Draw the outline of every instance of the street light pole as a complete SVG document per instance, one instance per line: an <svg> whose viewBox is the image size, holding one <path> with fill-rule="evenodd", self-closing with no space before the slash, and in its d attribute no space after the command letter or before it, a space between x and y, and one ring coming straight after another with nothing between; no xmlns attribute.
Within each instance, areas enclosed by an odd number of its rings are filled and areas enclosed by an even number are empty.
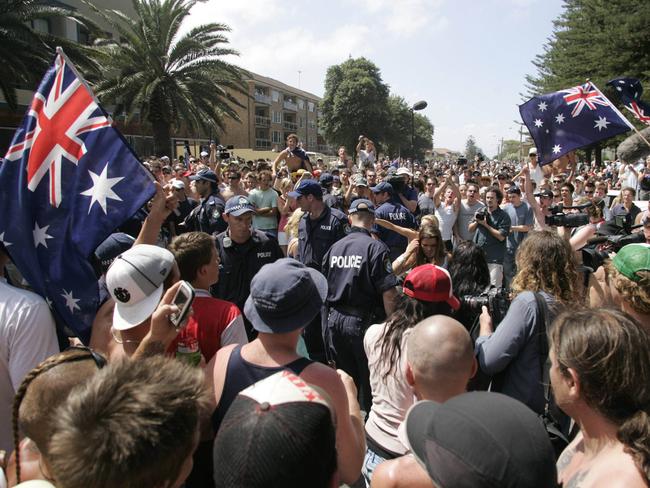
<svg viewBox="0 0 650 488"><path fill-rule="evenodd" d="M413 162L415 159L415 144L414 123L414 112L422 110L427 107L427 102L422 100L417 102L410 108L411 114L411 155Z"/></svg>

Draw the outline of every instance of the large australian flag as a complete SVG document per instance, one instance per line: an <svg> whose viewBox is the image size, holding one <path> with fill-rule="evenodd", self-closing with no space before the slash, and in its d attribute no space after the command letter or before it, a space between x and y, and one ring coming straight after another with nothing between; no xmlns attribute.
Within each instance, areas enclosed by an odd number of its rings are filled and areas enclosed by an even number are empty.
<svg viewBox="0 0 650 488"><path fill-rule="evenodd" d="M620 77L609 81L607 85L614 88L625 108L631 112L640 121L646 124L650 125L650 105L642 100L643 88L641 83L637 78L624 77Z"/></svg>
<svg viewBox="0 0 650 488"><path fill-rule="evenodd" d="M58 50L54 63L43 79L4 159L0 160L0 239L17 267L33 289L47 301L58 320L86 341L98 306L98 289L97 280L88 258L95 249L113 230L136 212L156 192L152 179L118 131L113 127L110 117L99 105L89 88L62 51Z"/></svg>
<svg viewBox="0 0 650 488"><path fill-rule="evenodd" d="M588 82L582 85L552 93L536 96L518 107L523 121L528 128L537 148L539 164L547 164L573 150L622 133L634 128L620 112L600 91L593 83Z"/></svg>

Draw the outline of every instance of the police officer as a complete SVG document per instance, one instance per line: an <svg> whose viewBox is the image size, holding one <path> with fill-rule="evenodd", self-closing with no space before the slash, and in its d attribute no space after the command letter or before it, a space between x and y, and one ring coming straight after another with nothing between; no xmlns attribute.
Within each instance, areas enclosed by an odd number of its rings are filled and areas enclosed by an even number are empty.
<svg viewBox="0 0 650 488"><path fill-rule="evenodd" d="M319 183L313 180L302 180L293 192L289 192L288 196L296 199L297 204L305 214L299 223L299 237L298 260L307 266L322 272L322 264L324 255L333 244L344 236L348 228L347 217L343 212L328 206L323 202L323 192ZM322 319L319 315L303 330L303 335L307 349L311 358L322 362L326 361L325 351L323 341L323 328Z"/></svg>
<svg viewBox="0 0 650 488"><path fill-rule="evenodd" d="M392 185L387 182L382 182L372 188L375 200L375 204L379 206L376 211L375 217L387 220L398 226L416 230L417 226L414 215L404 206L393 198L394 193ZM375 225L372 230L373 234L376 234L380 240L387 244L390 250L391 261L397 259L406 249L408 242L407 238L391 230Z"/></svg>
<svg viewBox="0 0 650 488"><path fill-rule="evenodd" d="M323 259L323 271L328 281L328 332L330 345L333 346L336 366L344 370L353 377L358 388L360 404L366 412L370 412L371 400L368 365L363 345L363 337L368 326L392 312L396 291L397 279L393 273L387 244L373 238L370 233L375 217L375 207L368 199L357 199L351 205L349 211L349 219L352 226L348 235L333 245Z"/></svg>
<svg viewBox="0 0 650 488"><path fill-rule="evenodd" d="M217 178L216 174L212 170L206 169L202 169L195 175L190 176L191 180L195 181L196 190L201 198L200 204L191 211L183 223L183 231L200 231L212 234L222 232L226 229L227 225L223 217L224 208L225 204L219 193Z"/></svg>
<svg viewBox="0 0 650 488"><path fill-rule="evenodd" d="M246 196L234 196L225 204L224 217L228 225L228 229L216 236L216 244L220 259L220 273L218 283L210 289L214 296L235 303L243 312L245 302L250 293L250 284L253 277L265 264L271 263L282 257L283 253L276 240L270 238L263 232L252 228L252 219L255 212L255 207ZM256 336L249 321L244 317L247 332L250 341Z"/></svg>

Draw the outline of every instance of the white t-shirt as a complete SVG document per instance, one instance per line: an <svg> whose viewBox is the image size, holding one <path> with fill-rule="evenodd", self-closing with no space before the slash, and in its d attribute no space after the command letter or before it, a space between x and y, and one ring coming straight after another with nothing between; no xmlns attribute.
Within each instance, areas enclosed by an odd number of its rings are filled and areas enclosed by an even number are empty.
<svg viewBox="0 0 650 488"><path fill-rule="evenodd" d="M12 428L11 423L13 398L26 374L46 358L59 352L54 320L48 306L42 297L32 292L9 285L4 277L0 277L0 447L9 453L13 452Z"/></svg>
<svg viewBox="0 0 650 488"><path fill-rule="evenodd" d="M540 165L539 164L534 168L529 163L529 166L531 178L536 184L539 188L539 186L544 178L544 174L542 169Z"/></svg>
<svg viewBox="0 0 650 488"><path fill-rule="evenodd" d="M403 421L406 413L415 400L412 389L406 381L406 369L407 341L411 331L410 329L404 332L401 339L401 353L399 363L384 382L382 377L386 360L380 357L381 348L378 344L385 328L385 323L371 325L367 330L364 337L364 347L368 360L368 365L370 373L370 383L373 397L371 410L365 427L367 433L373 440L386 449L397 454L405 454L407 449L398 438L398 428Z"/></svg>
<svg viewBox="0 0 650 488"><path fill-rule="evenodd" d="M363 169L372 168L376 160L374 152L369 152L363 149L359 151L359 169Z"/></svg>
<svg viewBox="0 0 650 488"><path fill-rule="evenodd" d="M454 209L454 204L448 205L442 202L436 210L435 214L439 221L440 225L440 229L443 240L447 241L452 239L453 233L453 227L456 221L458 212Z"/></svg>

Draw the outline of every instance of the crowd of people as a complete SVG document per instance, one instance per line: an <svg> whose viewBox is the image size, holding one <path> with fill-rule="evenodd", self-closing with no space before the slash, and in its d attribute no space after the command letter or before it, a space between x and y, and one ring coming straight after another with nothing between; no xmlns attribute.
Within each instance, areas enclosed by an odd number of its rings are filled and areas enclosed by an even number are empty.
<svg viewBox="0 0 650 488"><path fill-rule="evenodd" d="M573 154L541 167L534 147L523 162L463 158L425 162L380 157L372 140L362 135L352 158L342 146L335 161L311 161L294 134L274 161L222 160L214 143L196 158L153 157L144 162L155 180L156 193L149 203L98 247L92 259L97 269L100 302L87 346L74 337L64 349L46 301L25 289L7 249L0 245L0 447L7 486L97 487L304 487L457 487L649 486L650 480L650 217L650 161L578 162ZM177 298L185 288L192 290L190 315L177 327L185 305Z"/></svg>

